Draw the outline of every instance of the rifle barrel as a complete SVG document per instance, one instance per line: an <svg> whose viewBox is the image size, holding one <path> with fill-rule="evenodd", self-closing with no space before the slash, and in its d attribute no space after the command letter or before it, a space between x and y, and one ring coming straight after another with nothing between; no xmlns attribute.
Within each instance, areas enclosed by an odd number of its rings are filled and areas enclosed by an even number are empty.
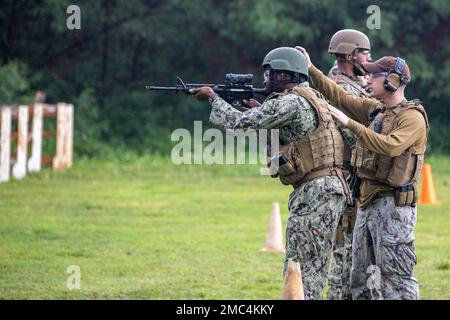
<svg viewBox="0 0 450 320"><path fill-rule="evenodd" d="M167 87L155 86L145 85L145 89L150 90L156 90L173 91L180 91L185 89L181 87Z"/></svg>
<svg viewBox="0 0 450 320"><path fill-rule="evenodd" d="M219 93L222 92L229 92L227 91L234 92L232 91L238 92L242 92L252 90L254 94L267 95L266 89L262 88L253 88L233 87L223 88L223 85L205 84L186 84L186 87L181 86L171 87L145 85L145 89L148 90L165 91L169 91L182 92L189 93L189 89L197 88L205 86L211 87L215 91Z"/></svg>
<svg viewBox="0 0 450 320"><path fill-rule="evenodd" d="M265 95L267 96L268 94L265 88L253 88L255 94Z"/></svg>
<svg viewBox="0 0 450 320"><path fill-rule="evenodd" d="M212 84L186 84L186 87L181 86L171 87L153 86L149 85L145 85L145 89L150 90L154 90L173 91L185 91L189 89L204 87L204 86L213 87L216 85Z"/></svg>

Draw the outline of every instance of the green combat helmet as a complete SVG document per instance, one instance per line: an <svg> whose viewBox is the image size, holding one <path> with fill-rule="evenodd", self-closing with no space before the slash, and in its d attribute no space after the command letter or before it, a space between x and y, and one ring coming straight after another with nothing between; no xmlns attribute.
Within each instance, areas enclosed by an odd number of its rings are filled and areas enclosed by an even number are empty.
<svg viewBox="0 0 450 320"><path fill-rule="evenodd" d="M298 50L294 48L288 47L280 47L270 51L265 57L262 64L263 68L267 68L269 65L271 70L289 71L295 73L301 74L308 77L308 65L306 60L303 54Z"/></svg>

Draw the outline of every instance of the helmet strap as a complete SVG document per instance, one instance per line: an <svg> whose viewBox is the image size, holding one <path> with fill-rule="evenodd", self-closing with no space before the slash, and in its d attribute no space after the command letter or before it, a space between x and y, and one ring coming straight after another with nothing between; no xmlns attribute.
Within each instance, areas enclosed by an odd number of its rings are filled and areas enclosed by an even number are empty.
<svg viewBox="0 0 450 320"><path fill-rule="evenodd" d="M353 53L351 54L347 54L343 57L336 56L336 60L340 62L346 63L350 64L353 68L353 71L354 75L359 76L363 76L367 74L364 69L363 70L361 63L360 65L354 57Z"/></svg>
<svg viewBox="0 0 450 320"><path fill-rule="evenodd" d="M363 76L367 75L367 73L362 66L358 61L354 54L355 52L354 50L353 53L349 55L351 60L350 62L353 66L354 72L356 76Z"/></svg>
<svg viewBox="0 0 450 320"><path fill-rule="evenodd" d="M357 76L365 76L367 73L362 67L360 64L356 63L353 66L354 70L354 74Z"/></svg>

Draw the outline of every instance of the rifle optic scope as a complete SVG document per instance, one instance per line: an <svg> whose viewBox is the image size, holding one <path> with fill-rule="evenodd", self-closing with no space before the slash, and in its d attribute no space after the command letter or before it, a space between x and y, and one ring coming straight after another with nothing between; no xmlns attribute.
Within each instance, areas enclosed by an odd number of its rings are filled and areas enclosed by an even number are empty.
<svg viewBox="0 0 450 320"><path fill-rule="evenodd" d="M236 74L230 73L225 75L225 83L229 85L243 85L252 83L253 79L253 74Z"/></svg>

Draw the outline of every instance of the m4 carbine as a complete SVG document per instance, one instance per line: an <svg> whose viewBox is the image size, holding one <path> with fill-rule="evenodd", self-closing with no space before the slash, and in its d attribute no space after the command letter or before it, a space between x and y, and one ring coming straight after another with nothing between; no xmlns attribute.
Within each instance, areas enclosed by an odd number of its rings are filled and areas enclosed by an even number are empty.
<svg viewBox="0 0 450 320"><path fill-rule="evenodd" d="M194 84L184 83L180 77L177 77L177 82L175 87L166 87L145 85L146 90L154 90L178 92L183 92L187 94L192 94L189 90L206 86L212 88L214 92L227 102L235 106L242 105L242 100L248 100L255 97L256 94L267 96L268 94L264 88L255 88L252 86L253 76L252 74L226 74L225 80L225 84Z"/></svg>

